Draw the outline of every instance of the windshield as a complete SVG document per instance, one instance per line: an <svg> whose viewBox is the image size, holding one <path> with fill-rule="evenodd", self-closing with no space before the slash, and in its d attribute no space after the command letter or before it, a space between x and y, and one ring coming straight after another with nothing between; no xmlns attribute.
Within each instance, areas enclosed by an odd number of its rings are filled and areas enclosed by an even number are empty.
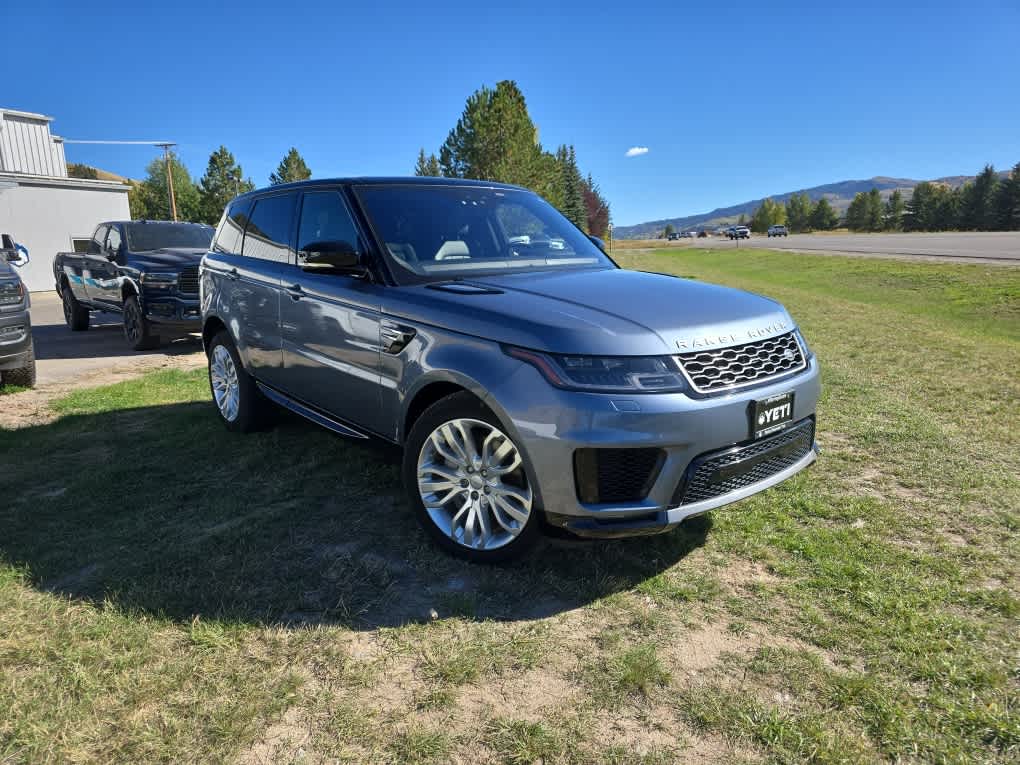
<svg viewBox="0 0 1020 765"><path fill-rule="evenodd" d="M447 279L494 271L582 267L614 267L613 263L578 229L551 206L535 194L521 190L478 187L389 184L359 187L358 193L365 209L393 261L404 271L419 277Z"/></svg>
<svg viewBox="0 0 1020 765"><path fill-rule="evenodd" d="M197 224L171 223L144 223L125 225L129 252L141 252L167 248L185 248L208 249L214 232L212 227Z"/></svg>

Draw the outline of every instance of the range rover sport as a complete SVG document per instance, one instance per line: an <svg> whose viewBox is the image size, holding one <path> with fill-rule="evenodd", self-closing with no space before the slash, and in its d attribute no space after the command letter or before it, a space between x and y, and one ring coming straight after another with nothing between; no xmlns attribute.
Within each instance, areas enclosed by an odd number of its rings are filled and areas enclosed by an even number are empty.
<svg viewBox="0 0 1020 765"><path fill-rule="evenodd" d="M583 537L603 538L664 532L688 518L752 495L790 477L815 461L815 411L819 393L819 365L785 308L768 298L706 283L621 269L588 237L540 197L522 188L482 181L366 178L312 181L276 186L237 197L226 209L200 271L200 297L211 390L220 418L234 432L256 429L267 404L280 405L349 438L382 438L404 447L403 478L410 503L423 526L443 548L472 560L491 562L519 555L536 539L543 522Z"/></svg>

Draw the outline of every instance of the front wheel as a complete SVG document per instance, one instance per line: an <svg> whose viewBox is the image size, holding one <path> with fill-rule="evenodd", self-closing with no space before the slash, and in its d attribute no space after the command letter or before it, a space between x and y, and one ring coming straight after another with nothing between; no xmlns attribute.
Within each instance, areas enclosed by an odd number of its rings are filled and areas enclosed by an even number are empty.
<svg viewBox="0 0 1020 765"><path fill-rule="evenodd" d="M152 333L150 322L145 318L139 302L137 296L131 295L124 301L123 310L124 331L126 340L132 348L137 351L148 350L159 346L160 340L159 336Z"/></svg>
<svg viewBox="0 0 1020 765"><path fill-rule="evenodd" d="M2 373L2 380L4 385L8 385L27 388L31 388L35 386L36 380L36 364L34 354L34 346L29 351L26 366L6 371Z"/></svg>
<svg viewBox="0 0 1020 765"><path fill-rule="evenodd" d="M470 393L460 393L445 398L428 408L416 422L405 445L403 476L408 498L420 522L441 547L459 557L478 563L495 563L519 557L536 541L539 529L538 508L525 465L526 457L492 412Z"/></svg>

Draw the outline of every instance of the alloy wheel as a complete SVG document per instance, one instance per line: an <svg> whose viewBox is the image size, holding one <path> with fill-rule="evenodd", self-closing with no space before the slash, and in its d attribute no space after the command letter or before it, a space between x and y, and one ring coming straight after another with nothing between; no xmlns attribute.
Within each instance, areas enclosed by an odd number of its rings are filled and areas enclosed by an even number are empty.
<svg viewBox="0 0 1020 765"><path fill-rule="evenodd" d="M479 550L494 550L509 544L522 532L531 515L533 497L518 448L508 436L489 423L473 419L453 419L437 427L426 440L419 454L416 477L419 494L431 520L449 538L463 547Z"/></svg>
<svg viewBox="0 0 1020 765"><path fill-rule="evenodd" d="M222 345L215 345L210 362L210 379L215 401L218 408L225 420L232 422L237 418L239 410L239 398L240 394L237 370L232 357L227 348Z"/></svg>

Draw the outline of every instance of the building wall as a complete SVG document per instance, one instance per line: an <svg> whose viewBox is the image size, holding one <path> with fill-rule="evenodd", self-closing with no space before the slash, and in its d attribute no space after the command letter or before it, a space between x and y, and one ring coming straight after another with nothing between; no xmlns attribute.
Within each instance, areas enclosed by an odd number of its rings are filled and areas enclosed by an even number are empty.
<svg viewBox="0 0 1020 765"><path fill-rule="evenodd" d="M57 177L67 177L62 140L51 135L49 125L51 118L41 115L0 109L0 172L14 172Z"/></svg>
<svg viewBox="0 0 1020 765"><path fill-rule="evenodd" d="M28 249L31 262L19 271L30 291L53 290L52 260L57 252L72 250L72 238L89 238L99 222L111 220L126 220L130 218L126 185L109 182L35 178L0 174L0 232L12 234L14 240ZM12 188L4 188L10 181L19 184Z"/></svg>

